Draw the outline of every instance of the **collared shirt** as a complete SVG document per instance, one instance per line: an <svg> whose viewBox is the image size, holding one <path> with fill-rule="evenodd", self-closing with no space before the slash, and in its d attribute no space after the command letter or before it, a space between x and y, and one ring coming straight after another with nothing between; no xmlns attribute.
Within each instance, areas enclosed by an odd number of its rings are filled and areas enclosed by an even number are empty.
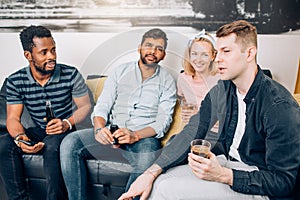
<svg viewBox="0 0 300 200"><path fill-rule="evenodd" d="M238 152L242 161L248 165L256 166L259 170L255 170L251 172L233 169L233 184L232 189L240 193L262 195L267 195L272 199L292 199L291 195L294 188L296 179L300 164L300 107L289 91L275 81L264 75L261 69L259 69L254 81L244 99L246 106L246 121L245 131L238 148ZM232 143L238 120L238 103L236 93L236 86L230 81L219 81L218 85L213 88L204 99L201 106L200 112L192 117L188 125L184 128L182 132L175 137L169 145L164 148L159 158L155 163L162 167L164 171L171 167L183 162L187 157L188 152L190 152L190 141L195 138L210 138L213 145L220 151L227 156ZM219 119L219 133L217 134L208 132L209 128Z"/></svg>
<svg viewBox="0 0 300 200"><path fill-rule="evenodd" d="M8 77L7 86L7 104L23 104L27 109L34 123L44 129L46 128L46 123L44 119L46 115L46 99L51 101L53 111L56 118L64 119L70 117L72 114L73 103L72 98L80 97L87 94L88 90L83 78L76 68L61 64L56 64L54 72L48 82L43 86L36 82L31 73L29 65L26 67L19 70Z"/></svg>
<svg viewBox="0 0 300 200"><path fill-rule="evenodd" d="M114 72L109 76L105 82L103 90L97 101L92 117L97 116L103 117L107 122L109 119L109 114L111 113L113 123L118 125L120 128L125 127L133 131L139 130L149 126L153 128L157 134L156 137L159 138L163 136L166 131L167 131L172 120L173 109L176 102L176 88L174 79L166 70L158 66L154 74L150 77L143 81L141 72L137 62L129 62L116 68Z"/></svg>

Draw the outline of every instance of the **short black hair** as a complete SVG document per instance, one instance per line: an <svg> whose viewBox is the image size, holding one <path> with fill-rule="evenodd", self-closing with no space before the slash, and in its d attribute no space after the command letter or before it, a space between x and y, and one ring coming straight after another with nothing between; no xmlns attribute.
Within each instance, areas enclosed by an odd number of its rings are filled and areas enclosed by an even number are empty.
<svg viewBox="0 0 300 200"><path fill-rule="evenodd" d="M23 29L20 34L20 38L22 45L24 51L27 51L32 52L32 49L34 46L33 38L36 37L40 38L47 37L52 37L51 31L45 27L43 26L38 26L32 25Z"/></svg>
<svg viewBox="0 0 300 200"><path fill-rule="evenodd" d="M166 49L167 45L167 39L168 41L167 34L165 32L158 28L155 28L150 30L145 33L144 34L142 38L142 39L141 43L142 45L146 38L160 39L163 39L165 44L164 45L164 49Z"/></svg>

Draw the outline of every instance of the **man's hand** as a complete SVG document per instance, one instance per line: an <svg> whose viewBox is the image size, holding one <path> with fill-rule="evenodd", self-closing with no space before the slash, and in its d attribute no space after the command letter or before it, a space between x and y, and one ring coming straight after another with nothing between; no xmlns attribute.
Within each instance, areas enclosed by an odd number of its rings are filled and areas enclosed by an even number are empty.
<svg viewBox="0 0 300 200"><path fill-rule="evenodd" d="M113 133L113 137L117 138L118 139L118 143L121 144L132 144L138 141L139 139L138 135L134 132L131 131L126 128L121 128L119 129Z"/></svg>
<svg viewBox="0 0 300 200"><path fill-rule="evenodd" d="M106 145L111 144L113 143L114 139L113 140L113 136L112 134L108 128L105 127L103 128L99 131L96 133L95 134L95 140L102 144ZM97 130L96 128L95 130Z"/></svg>
<svg viewBox="0 0 300 200"><path fill-rule="evenodd" d="M149 173L145 172L136 179L131 185L128 191L127 192L122 194L118 199L119 200L130 200L137 196L140 196L140 200L146 200L148 197L151 191L154 180L155 180L153 176Z"/></svg>
<svg viewBox="0 0 300 200"><path fill-rule="evenodd" d="M224 183L230 185L232 185L233 179L233 175L232 170L221 166L217 158L214 154L210 152L209 157L209 159L201 157L192 153L189 153L188 160L189 161L189 165L191 168L194 174L199 178L204 180L213 181Z"/></svg>
<svg viewBox="0 0 300 200"><path fill-rule="evenodd" d="M70 128L67 122L63 121L60 119L53 119L49 122L48 123L46 127L46 133L49 134L60 134L66 132Z"/></svg>
<svg viewBox="0 0 300 200"><path fill-rule="evenodd" d="M23 152L28 153L36 153L41 150L44 146L44 143L43 142L39 142L33 146L30 146L25 144L21 142L19 142L19 146ZM29 139L26 135L22 135L18 137L18 140L22 140L29 141Z"/></svg>

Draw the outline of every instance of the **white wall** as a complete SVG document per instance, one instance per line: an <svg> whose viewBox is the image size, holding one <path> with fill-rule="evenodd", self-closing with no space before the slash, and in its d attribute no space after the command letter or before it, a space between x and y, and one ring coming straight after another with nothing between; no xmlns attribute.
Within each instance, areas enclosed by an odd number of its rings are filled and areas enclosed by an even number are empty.
<svg viewBox="0 0 300 200"><path fill-rule="evenodd" d="M106 66L114 66L126 60L132 60L137 59L137 46L141 39L142 33L151 28L130 28L121 33L112 33L108 32L104 33L54 32L53 33L57 46L58 62L76 66L81 70L85 77L89 74L93 74L97 73L102 74L108 73L109 69ZM300 56L300 33L291 32L277 35L259 35L258 54L258 62L262 68L269 68L272 72L275 80L279 81L293 93L294 89ZM23 55L23 53L19 39L19 33L0 33L1 72L0 75L0 83L1 85L5 77L22 67L27 65L27 62ZM162 65L168 68L175 74L181 69L181 58L188 38L195 34L197 31L191 28L181 27L175 28L165 27L161 28L167 32L169 39L168 54Z"/></svg>

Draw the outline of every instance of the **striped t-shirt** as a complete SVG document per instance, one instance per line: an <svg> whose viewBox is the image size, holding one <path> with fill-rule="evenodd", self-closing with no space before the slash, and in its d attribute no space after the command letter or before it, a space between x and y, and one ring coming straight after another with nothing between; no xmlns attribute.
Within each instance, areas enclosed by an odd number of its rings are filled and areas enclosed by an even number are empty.
<svg viewBox="0 0 300 200"><path fill-rule="evenodd" d="M61 64L57 64L53 74L47 83L43 87L33 79L29 66L21 69L9 76L7 82L7 104L23 104L27 109L34 123L44 129L46 126L44 119L46 115L46 100L50 100L56 118L64 119L70 117L72 114L73 104L72 97L74 98L83 96L87 94L87 87L83 78L76 68Z"/></svg>

